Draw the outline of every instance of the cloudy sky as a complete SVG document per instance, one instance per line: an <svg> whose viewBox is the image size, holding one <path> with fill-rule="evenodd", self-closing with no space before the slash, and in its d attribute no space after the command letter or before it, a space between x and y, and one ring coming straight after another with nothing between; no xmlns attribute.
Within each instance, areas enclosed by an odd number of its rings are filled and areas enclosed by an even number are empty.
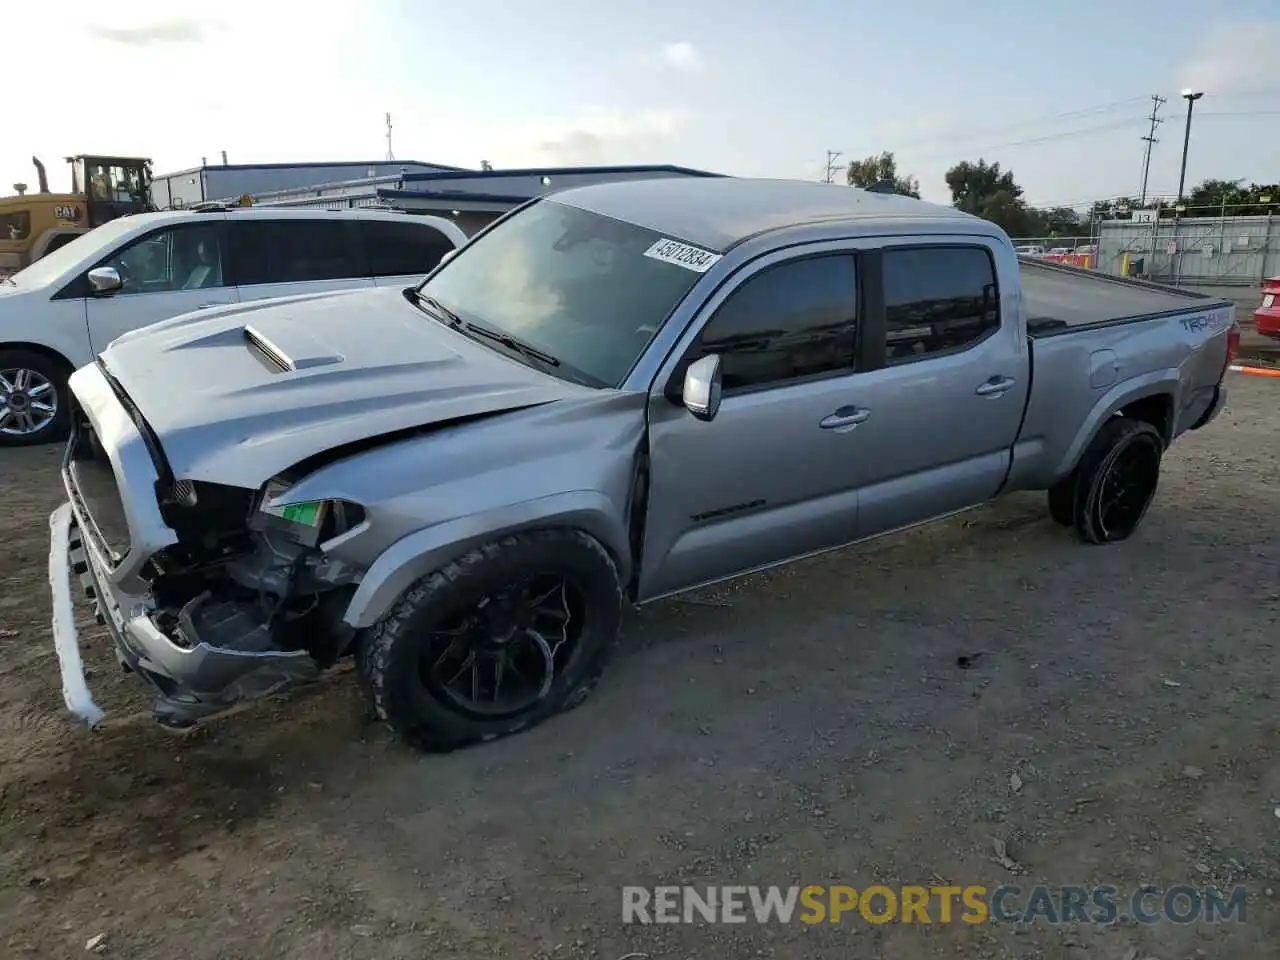
<svg viewBox="0 0 1280 960"><path fill-rule="evenodd" d="M531 0L476 4L430 0L203 0L135 0L119 5L59 0L6 6L3 29L6 76L23 80L6 96L0 139L0 194L18 179L34 184L30 154L44 159L56 189L69 183L61 157L80 151L148 155L160 172L191 166L226 150L232 162L375 159L384 155L383 114L392 112L395 157L470 167L662 162L740 175L818 179L830 148L850 158L893 149L902 168L919 176L926 199L948 200L942 172L956 161L984 157L1012 169L1032 203L1072 203L1137 192L1151 93L1167 96L1152 163L1151 190L1176 192L1187 86L1205 89L1193 125L1187 182L1206 178L1280 180L1280 5L1273 0L1062 2L901 0L893 5L859 0Z"/></svg>

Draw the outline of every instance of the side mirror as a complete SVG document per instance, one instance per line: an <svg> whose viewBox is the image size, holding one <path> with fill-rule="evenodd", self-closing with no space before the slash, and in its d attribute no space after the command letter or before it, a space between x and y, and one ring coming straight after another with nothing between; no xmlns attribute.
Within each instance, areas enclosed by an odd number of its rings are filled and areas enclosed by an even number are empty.
<svg viewBox="0 0 1280 960"><path fill-rule="evenodd" d="M89 271L87 276L92 293L96 295L108 295L118 291L123 287L123 282L117 270L111 267L98 267Z"/></svg>
<svg viewBox="0 0 1280 960"><path fill-rule="evenodd" d="M721 399L720 357L716 354L710 354L697 360L686 369L682 393L682 401L687 410L696 418L702 421L711 421L717 414Z"/></svg>

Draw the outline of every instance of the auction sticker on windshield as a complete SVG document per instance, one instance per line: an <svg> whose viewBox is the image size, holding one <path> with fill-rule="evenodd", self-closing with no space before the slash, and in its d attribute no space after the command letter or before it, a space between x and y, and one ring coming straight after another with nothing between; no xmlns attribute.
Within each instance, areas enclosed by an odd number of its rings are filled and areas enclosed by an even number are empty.
<svg viewBox="0 0 1280 960"><path fill-rule="evenodd" d="M722 255L671 239L664 238L654 243L645 253L645 256L682 267L698 273L704 273L720 260Z"/></svg>

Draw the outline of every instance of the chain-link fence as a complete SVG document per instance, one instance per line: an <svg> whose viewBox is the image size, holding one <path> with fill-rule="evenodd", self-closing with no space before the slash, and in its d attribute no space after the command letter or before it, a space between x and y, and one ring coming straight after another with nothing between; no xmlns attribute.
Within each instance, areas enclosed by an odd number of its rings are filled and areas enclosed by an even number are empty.
<svg viewBox="0 0 1280 960"><path fill-rule="evenodd" d="M1127 271L1157 282L1180 286L1257 288L1264 278L1280 275L1280 219L1269 215L1213 218L1170 218L1148 221L1110 220L1099 223L1097 269L1119 276Z"/></svg>

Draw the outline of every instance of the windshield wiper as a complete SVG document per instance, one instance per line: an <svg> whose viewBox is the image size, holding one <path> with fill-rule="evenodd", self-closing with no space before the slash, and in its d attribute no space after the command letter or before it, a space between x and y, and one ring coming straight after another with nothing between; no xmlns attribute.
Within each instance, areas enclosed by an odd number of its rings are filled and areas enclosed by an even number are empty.
<svg viewBox="0 0 1280 960"><path fill-rule="evenodd" d="M493 341L536 362L553 367L561 366L561 362L557 357L540 350L510 334L485 327L470 321L463 321L461 317L437 300L421 293L416 288L410 288L405 291L405 296L410 296L430 315L464 332Z"/></svg>
<svg viewBox="0 0 1280 960"><path fill-rule="evenodd" d="M461 318L456 314L437 300L421 293L415 288L409 288L405 290L406 296L412 297L414 301L437 319L442 320L452 326L457 327L462 324Z"/></svg>
<svg viewBox="0 0 1280 960"><path fill-rule="evenodd" d="M470 333L496 342L531 359L549 366L556 367L560 366L561 362L558 358L540 350L508 333L493 330L468 321L463 324L463 329Z"/></svg>

